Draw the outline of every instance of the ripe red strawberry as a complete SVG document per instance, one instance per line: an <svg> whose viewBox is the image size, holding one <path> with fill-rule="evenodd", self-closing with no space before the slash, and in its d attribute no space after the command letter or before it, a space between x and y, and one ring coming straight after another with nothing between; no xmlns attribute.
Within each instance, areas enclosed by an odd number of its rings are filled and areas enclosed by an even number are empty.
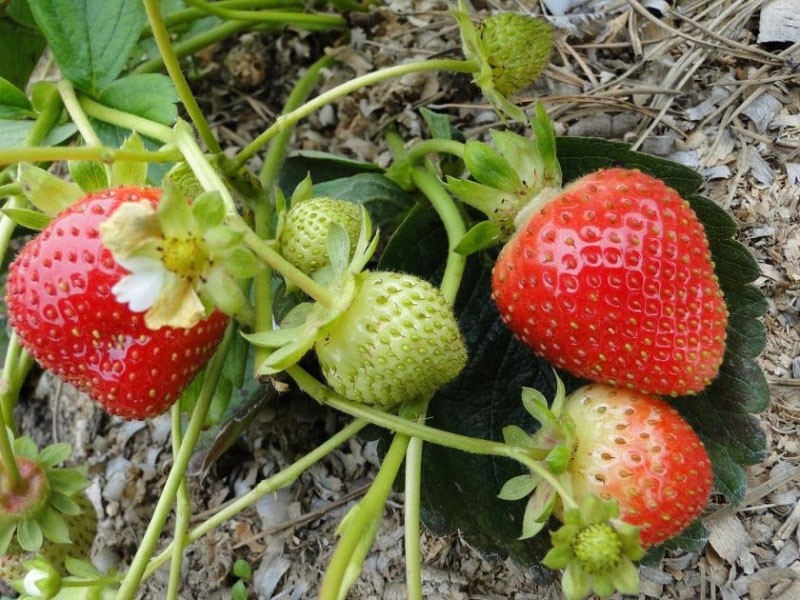
<svg viewBox="0 0 800 600"><path fill-rule="evenodd" d="M659 398L601 384L595 384L575 390L566 400L562 414L571 418L575 425L573 454L567 470L574 498L579 505L591 493L605 500L617 500L622 520L640 528L640 539L644 547L658 544L676 535L699 516L708 502L713 480L710 461L703 444L691 427L670 404Z"/></svg>
<svg viewBox="0 0 800 600"><path fill-rule="evenodd" d="M180 329L165 327L152 331L145 325L143 314L133 312L115 299L111 288L128 272L116 262L100 239L99 227L122 203L147 199L156 206L162 192L155 188L123 187L88 195L60 214L35 238L26 245L9 268L6 299L10 322L24 347L43 366L88 394L109 412L132 420L155 416L168 409L213 353L222 336L228 320L222 313L215 312L192 328Z"/></svg>
<svg viewBox="0 0 800 600"><path fill-rule="evenodd" d="M534 212L502 250L493 271L493 296L503 320L518 337L553 364L581 377L655 394L682 395L701 391L717 375L725 349L727 310L717 278L703 227L687 202L661 181L637 170L616 168L594 172L573 183Z"/></svg>

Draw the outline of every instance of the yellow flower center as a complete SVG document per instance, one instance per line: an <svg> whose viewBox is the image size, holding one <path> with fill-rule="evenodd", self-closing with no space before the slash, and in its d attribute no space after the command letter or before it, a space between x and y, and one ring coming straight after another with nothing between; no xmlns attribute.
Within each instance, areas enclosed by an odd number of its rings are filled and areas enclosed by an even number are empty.
<svg viewBox="0 0 800 600"><path fill-rule="evenodd" d="M193 280L198 279L208 266L209 258L201 241L193 236L186 238L169 238L164 241L162 260L165 268L183 277Z"/></svg>

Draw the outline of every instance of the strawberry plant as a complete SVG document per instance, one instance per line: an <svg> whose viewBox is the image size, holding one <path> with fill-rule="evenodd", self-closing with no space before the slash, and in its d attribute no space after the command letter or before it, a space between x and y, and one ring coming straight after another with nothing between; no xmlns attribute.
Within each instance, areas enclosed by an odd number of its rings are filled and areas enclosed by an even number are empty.
<svg viewBox="0 0 800 600"><path fill-rule="evenodd" d="M5 199L0 224L8 334L0 395L0 547L10 555L33 558L6 575L24 596L135 598L148 578L169 563L168 598L179 598L185 548L262 498L286 486L370 424L383 435L381 465L365 496L345 514L316 596L329 600L347 596L369 554L386 504L404 469L407 596L421 599L420 522L436 533L456 531L483 553L559 572L568 598L638 591L638 560L657 560L667 547L699 548L704 540L701 518L713 491L736 504L745 494L744 468L763 459L765 437L753 415L765 409L768 393L755 359L763 347L763 297L753 285L758 270L727 213L699 193L703 178L685 167L601 139L557 138L542 103L523 108L508 97L529 87L548 64L554 32L543 20L521 15L495 15L481 22L461 2L452 14L460 29L464 56L393 64L314 93L333 55L324 53L297 80L279 116L241 147L223 148L185 75L200 49L248 29L266 35L278 25L304 29L310 34L345 28L347 14L368 8L350 0L276 5L271 2L103 2L13 0L1 15L2 30L30 33L28 63L0 66L0 196ZM38 449L19 429L14 410L37 363L98 402L98 409L125 419L146 419L170 411L172 453L168 475L137 547L120 571L96 569L71 531L93 512L82 499L86 479L64 444ZM498 121L486 137L467 139L448 115L425 109L426 138L409 140L393 127L386 131L387 167L324 153L289 153L296 124L367 86L422 72L468 73L497 113ZM261 407L241 400L248 393L273 396L289 388L349 421L318 446L234 500L194 521L187 472L205 431L217 436L205 456L220 456ZM60 80L28 82L45 43L59 68ZM174 530L165 548L158 545L174 510ZM663 486L666 504L650 492Z"/></svg>

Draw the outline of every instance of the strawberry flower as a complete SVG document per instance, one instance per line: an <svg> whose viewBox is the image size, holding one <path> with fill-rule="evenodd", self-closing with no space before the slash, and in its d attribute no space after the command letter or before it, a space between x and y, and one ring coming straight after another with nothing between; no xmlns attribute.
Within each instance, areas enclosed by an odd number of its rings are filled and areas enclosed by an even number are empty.
<svg viewBox="0 0 800 600"><path fill-rule="evenodd" d="M58 593L62 586L62 578L55 568L43 557L39 556L33 560L25 563L29 570L19 586L15 586L26 598L47 599L54 598Z"/></svg>
<svg viewBox="0 0 800 600"><path fill-rule="evenodd" d="M252 277L261 266L251 252L243 247L242 240L244 233L230 228L225 222L225 206L217 193L203 193L190 204L172 184L166 184L161 200L157 206L146 200L124 204L101 226L102 241L112 252L116 261L130 272L111 289L118 301L128 305L133 312L145 312L145 322L151 330L163 327L192 328L214 308L245 321L252 320L252 310L236 280Z"/></svg>

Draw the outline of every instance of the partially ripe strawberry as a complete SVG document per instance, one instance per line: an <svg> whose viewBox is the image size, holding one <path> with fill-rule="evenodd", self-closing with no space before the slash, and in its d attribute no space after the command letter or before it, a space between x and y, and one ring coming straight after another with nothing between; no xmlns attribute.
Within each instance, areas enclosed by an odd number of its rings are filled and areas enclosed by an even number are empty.
<svg viewBox="0 0 800 600"><path fill-rule="evenodd" d="M26 245L9 268L6 296L10 323L26 350L43 366L86 393L110 413L129 419L142 419L163 413L174 403L191 380L203 367L215 350L224 332L228 318L217 310L193 327L184 329L165 327L155 330L146 327L143 313L134 312L116 300L111 288L127 273L100 239L100 226L123 203L145 200L157 205L162 191L155 188L124 187L103 191L86 196L59 215L36 237Z"/></svg>
<svg viewBox="0 0 800 600"><path fill-rule="evenodd" d="M12 542L4 554L0 555L0 580L9 582L23 578L27 570L23 563L32 559L39 554L63 576L67 573L64 565L67 556L79 559L86 559L89 554L97 533L98 519L94 506L84 492L80 492L71 497L79 509L77 513L65 517L70 543L57 543L46 539L41 548L36 552L27 552L20 547L18 543Z"/></svg>
<svg viewBox="0 0 800 600"><path fill-rule="evenodd" d="M316 344L315 349L326 380L336 392L355 401L389 408L406 400L426 397L457 376L466 364L467 351L452 309L438 288L415 276L390 272L367 272L356 275L356 295L350 306L339 316Z"/></svg>
<svg viewBox="0 0 800 600"><path fill-rule="evenodd" d="M574 499L580 505L591 493L604 500L614 500L619 504L621 520L640 528L641 544L646 547L661 543L675 536L701 515L709 500L713 481L711 463L702 442L692 428L670 404L660 398L594 383L576 390L566 400L562 414L571 419L575 426L573 454L565 475L569 478Z"/></svg>
<svg viewBox="0 0 800 600"><path fill-rule="evenodd" d="M358 204L328 197L311 197L292 204L285 217L279 237L281 252L288 261L307 274L312 274L329 264L327 245L329 228L336 223L343 227L349 238L351 255L356 246L361 228L362 212Z"/></svg>
<svg viewBox="0 0 800 600"><path fill-rule="evenodd" d="M534 211L500 253L492 274L493 296L502 318L517 337L553 364L581 377L661 395L684 395L699 392L717 376L725 351L727 308L716 276L704 228L687 202L660 180L634 169L616 168L598 171L576 181Z"/></svg>

